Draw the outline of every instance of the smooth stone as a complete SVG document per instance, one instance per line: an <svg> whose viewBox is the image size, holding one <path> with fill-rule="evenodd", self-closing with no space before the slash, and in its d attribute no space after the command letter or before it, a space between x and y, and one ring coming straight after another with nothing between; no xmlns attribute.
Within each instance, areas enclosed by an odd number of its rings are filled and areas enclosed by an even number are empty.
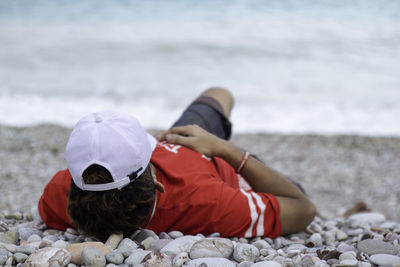
<svg viewBox="0 0 400 267"><path fill-rule="evenodd" d="M144 240L149 237L151 236L152 237L156 240L160 238L155 234L155 232L154 231L146 229L141 229L143 230L139 230L131 236L131 239L139 244Z"/></svg>
<svg viewBox="0 0 400 267"><path fill-rule="evenodd" d="M23 253L18 252L14 254L14 258L17 263L20 263L25 262L25 261L28 257L28 255Z"/></svg>
<svg viewBox="0 0 400 267"><path fill-rule="evenodd" d="M36 234L32 234L27 240L28 242L41 241L42 239L42 237Z"/></svg>
<svg viewBox="0 0 400 267"><path fill-rule="evenodd" d="M310 236L309 241L313 243L315 247L319 247L322 246L323 240L321 234L317 233L315 233Z"/></svg>
<svg viewBox="0 0 400 267"><path fill-rule="evenodd" d="M361 228L356 228L358 229L353 229L347 230L347 234L350 236L357 236L363 233L365 231Z"/></svg>
<svg viewBox="0 0 400 267"><path fill-rule="evenodd" d="M0 266L4 266L8 258L8 256L6 255L0 255Z"/></svg>
<svg viewBox="0 0 400 267"><path fill-rule="evenodd" d="M342 261L347 259L351 260L355 260L357 255L354 251L348 251L343 253L339 256L339 260Z"/></svg>
<svg viewBox="0 0 400 267"><path fill-rule="evenodd" d="M272 248L270 244L267 241L263 240L258 240L252 243L252 245L256 247L260 250L263 249L267 249Z"/></svg>
<svg viewBox="0 0 400 267"><path fill-rule="evenodd" d="M331 231L328 231L323 234L323 235L325 243L328 246L333 246L335 244L336 240L335 232Z"/></svg>
<svg viewBox="0 0 400 267"><path fill-rule="evenodd" d="M108 253L110 251L109 248L102 243L100 242L85 242L81 243L78 243L68 244L66 248L71 254L72 258L71 257L71 262L77 265L81 265L82 264L82 260L81 258L83 250L86 247L93 247L99 249L103 254L104 255Z"/></svg>
<svg viewBox="0 0 400 267"><path fill-rule="evenodd" d="M75 265L76 264L70 263L66 266L69 267L78 267Z"/></svg>
<svg viewBox="0 0 400 267"><path fill-rule="evenodd" d="M125 259L124 263L129 265L133 265L141 263L144 258L150 253L152 252L150 251L146 251L141 249L137 249L132 252L129 257Z"/></svg>
<svg viewBox="0 0 400 267"><path fill-rule="evenodd" d="M233 257L236 261L240 262L245 261L249 261L254 262L259 256L259 250L253 245L249 244L239 243L235 248L233 253Z"/></svg>
<svg viewBox="0 0 400 267"><path fill-rule="evenodd" d="M250 267L254 265L254 263L249 261L243 261L236 266L238 267Z"/></svg>
<svg viewBox="0 0 400 267"><path fill-rule="evenodd" d="M300 265L303 266L312 266L314 263L312 257L309 255L305 255L305 256L301 258Z"/></svg>
<svg viewBox="0 0 400 267"><path fill-rule="evenodd" d="M280 263L276 261L260 261L262 262L258 262L250 266L253 267L280 267L282 266L281 263Z"/></svg>
<svg viewBox="0 0 400 267"><path fill-rule="evenodd" d="M4 217L6 219L22 220L23 218L23 217L22 213L18 212L14 212L16 213L9 214L5 214Z"/></svg>
<svg viewBox="0 0 400 267"><path fill-rule="evenodd" d="M65 266L69 263L71 259L71 255L67 250L58 248L48 247L46 248L40 249L31 254L26 260L24 264L24 267L34 267L41 266L45 267L52 266Z"/></svg>
<svg viewBox="0 0 400 267"><path fill-rule="evenodd" d="M122 264L124 262L124 258L122 254L118 252L114 251L115 252L110 252L105 255L107 261L114 264Z"/></svg>
<svg viewBox="0 0 400 267"><path fill-rule="evenodd" d="M64 236L67 241L75 241L78 237L79 236L66 232L65 231Z"/></svg>
<svg viewBox="0 0 400 267"><path fill-rule="evenodd" d="M181 252L185 252L189 253L191 248L194 243L202 239L201 237L188 235L173 240L160 250L161 253L163 253L167 254L170 258L174 258L175 256Z"/></svg>
<svg viewBox="0 0 400 267"><path fill-rule="evenodd" d="M105 266L106 264L106 259L102 251L94 247L85 247L83 249L81 257L83 265L88 266Z"/></svg>
<svg viewBox="0 0 400 267"><path fill-rule="evenodd" d="M30 255L30 254L34 253L37 250L39 243L36 247L33 243L33 245L28 245L18 246L16 251L22 253Z"/></svg>
<svg viewBox="0 0 400 267"><path fill-rule="evenodd" d="M234 246L231 240L224 238L205 238L207 239L202 239L193 244L190 251L190 258L193 259L211 257L221 257L228 258L233 254Z"/></svg>
<svg viewBox="0 0 400 267"><path fill-rule="evenodd" d="M154 241L149 248L149 250L153 251L154 252L161 252L159 251L174 239L160 239L155 241Z"/></svg>
<svg viewBox="0 0 400 267"><path fill-rule="evenodd" d="M59 238L55 235L46 235L48 236L44 236L43 239L44 240L52 242L55 242L59 240Z"/></svg>
<svg viewBox="0 0 400 267"><path fill-rule="evenodd" d="M39 236L43 236L43 233L39 230L35 228L19 228L18 233L19 231L19 238L22 240L28 240L29 237L34 234Z"/></svg>
<svg viewBox="0 0 400 267"><path fill-rule="evenodd" d="M170 238L174 239L184 236L184 234L182 232L178 231L172 231L167 234L171 237Z"/></svg>
<svg viewBox="0 0 400 267"><path fill-rule="evenodd" d="M206 237L209 238L217 238L221 236L219 232L215 232L210 234Z"/></svg>
<svg viewBox="0 0 400 267"><path fill-rule="evenodd" d="M342 260L341 259L340 264L350 266L358 266L358 261L355 259L344 259L346 260Z"/></svg>
<svg viewBox="0 0 400 267"><path fill-rule="evenodd" d="M152 252L148 254L147 254L143 260L142 259L142 264L146 267L151 266L151 267L155 266L160 267L171 267L171 259L165 254L158 252L154 253Z"/></svg>
<svg viewBox="0 0 400 267"><path fill-rule="evenodd" d="M234 263L229 260L225 258L217 258L214 257L210 258L200 258L189 261L189 263L185 266L190 267L233 267L237 266Z"/></svg>
<svg viewBox="0 0 400 267"><path fill-rule="evenodd" d="M337 252L338 251L342 253L346 252L347 251L354 251L357 249L353 246L349 245L345 243L340 243L337 248Z"/></svg>
<svg viewBox="0 0 400 267"><path fill-rule="evenodd" d="M77 236L78 234L79 236L79 232L73 228L70 228L70 227L66 229L66 232Z"/></svg>
<svg viewBox="0 0 400 267"><path fill-rule="evenodd" d="M358 266L356 267L371 267L372 266L371 263L367 262L358 262Z"/></svg>
<svg viewBox="0 0 400 267"><path fill-rule="evenodd" d="M11 244L17 245L19 238L19 233L18 231L11 230L4 232L0 232L0 242Z"/></svg>
<svg viewBox="0 0 400 267"><path fill-rule="evenodd" d="M386 219L384 215L380 213L374 212L366 212L364 213L357 213L352 215L347 218L347 220L353 228L354 227L370 225L377 225L383 223Z"/></svg>
<svg viewBox="0 0 400 267"><path fill-rule="evenodd" d="M373 254L369 259L371 262L377 265L393 265L400 264L400 257L392 255L386 254Z"/></svg>
<svg viewBox="0 0 400 267"><path fill-rule="evenodd" d="M166 232L162 232L159 234L159 238L162 239L171 239L171 238Z"/></svg>
<svg viewBox="0 0 400 267"><path fill-rule="evenodd" d="M361 241L360 241L357 246L358 249L363 252L369 254L367 255L380 254L390 254L394 255L398 253L399 252L398 248L387 242L381 241L383 240L371 239L366 239Z"/></svg>
<svg viewBox="0 0 400 267"><path fill-rule="evenodd" d="M124 257L129 257L130 254L138 248L138 246L135 242L128 238L124 238L120 243L117 249Z"/></svg>
<svg viewBox="0 0 400 267"><path fill-rule="evenodd" d="M61 248L66 248L67 244L65 241L62 240L58 240L52 244L52 247Z"/></svg>
<svg viewBox="0 0 400 267"><path fill-rule="evenodd" d="M12 253L15 253L17 250L18 245L17 247L15 244L11 244L3 243L0 242L0 246L1 248L5 248L8 251Z"/></svg>
<svg viewBox="0 0 400 267"><path fill-rule="evenodd" d="M174 257L172 264L173 267L180 267L188 263L189 259L189 257L188 253L184 252L182 252L178 254Z"/></svg>
<svg viewBox="0 0 400 267"><path fill-rule="evenodd" d="M341 230L337 230L336 233L336 239L339 241L343 241L347 239L348 237L348 235L344 232Z"/></svg>
<svg viewBox="0 0 400 267"><path fill-rule="evenodd" d="M144 240L139 244L142 246L143 246L145 250L149 249L149 248L154 242L155 241L157 240L155 239L151 236L150 236Z"/></svg>
<svg viewBox="0 0 400 267"><path fill-rule="evenodd" d="M106 246L110 248L110 250L112 250L116 249L123 238L123 234L111 234L105 243Z"/></svg>

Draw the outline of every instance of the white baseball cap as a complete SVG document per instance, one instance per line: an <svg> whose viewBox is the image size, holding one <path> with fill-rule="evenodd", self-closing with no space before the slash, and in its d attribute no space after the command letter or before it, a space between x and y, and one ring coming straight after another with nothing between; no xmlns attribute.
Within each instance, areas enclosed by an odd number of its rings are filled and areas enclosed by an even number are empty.
<svg viewBox="0 0 400 267"><path fill-rule="evenodd" d="M87 115L78 121L71 134L66 147L66 159L68 168L72 176L74 182L80 189L90 191L102 191L114 189L120 189L141 175L149 164L152 153L157 143L156 139L145 131L136 118L129 115L117 113L112 111L103 111ZM85 184L82 177L85 170L94 163L107 169L110 173L114 181L109 183L101 184Z"/></svg>

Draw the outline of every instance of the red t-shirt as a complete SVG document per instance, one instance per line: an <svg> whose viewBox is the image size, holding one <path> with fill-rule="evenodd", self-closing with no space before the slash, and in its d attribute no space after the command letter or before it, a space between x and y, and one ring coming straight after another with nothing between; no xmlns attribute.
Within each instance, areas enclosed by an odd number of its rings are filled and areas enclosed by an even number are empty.
<svg viewBox="0 0 400 267"><path fill-rule="evenodd" d="M210 159L188 148L178 145L173 145L162 142L157 145L153 153L151 160L157 171L157 178L165 187L165 193L157 192L158 199L154 215L147 228L159 233L163 231L168 232L176 229L186 234L193 234L202 233L206 235L211 233L218 232L224 237L235 236L241 237L262 236L276 237L281 234L280 210L278 201L274 195L263 193L256 193L251 190L244 190L239 187L238 176L230 165L223 160L217 157ZM66 214L67 200L67 194L71 180L71 176L68 170L62 170L55 175L45 188L39 202L39 211L43 221L50 227L63 230L73 226Z"/></svg>

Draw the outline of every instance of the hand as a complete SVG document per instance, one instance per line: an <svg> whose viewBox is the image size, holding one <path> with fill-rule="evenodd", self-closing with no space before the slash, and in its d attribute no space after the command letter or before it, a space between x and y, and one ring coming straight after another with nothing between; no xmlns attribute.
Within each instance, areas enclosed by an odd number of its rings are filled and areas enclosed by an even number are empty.
<svg viewBox="0 0 400 267"><path fill-rule="evenodd" d="M190 125L186 126L181 126L172 128L167 131L159 133L156 137L160 142L165 140L169 143L183 145L209 157L218 156L221 147L224 141L216 136L208 132L197 125Z"/></svg>

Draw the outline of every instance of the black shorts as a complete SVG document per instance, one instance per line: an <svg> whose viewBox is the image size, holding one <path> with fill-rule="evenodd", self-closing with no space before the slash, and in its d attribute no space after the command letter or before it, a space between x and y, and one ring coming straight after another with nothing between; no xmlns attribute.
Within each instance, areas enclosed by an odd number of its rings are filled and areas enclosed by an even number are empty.
<svg viewBox="0 0 400 267"><path fill-rule="evenodd" d="M230 138L232 125L228 118L225 115L222 107L218 101L211 97L205 96L200 96L188 106L181 116L171 127L190 125L195 124L206 130L211 133L223 139L227 140Z"/></svg>

